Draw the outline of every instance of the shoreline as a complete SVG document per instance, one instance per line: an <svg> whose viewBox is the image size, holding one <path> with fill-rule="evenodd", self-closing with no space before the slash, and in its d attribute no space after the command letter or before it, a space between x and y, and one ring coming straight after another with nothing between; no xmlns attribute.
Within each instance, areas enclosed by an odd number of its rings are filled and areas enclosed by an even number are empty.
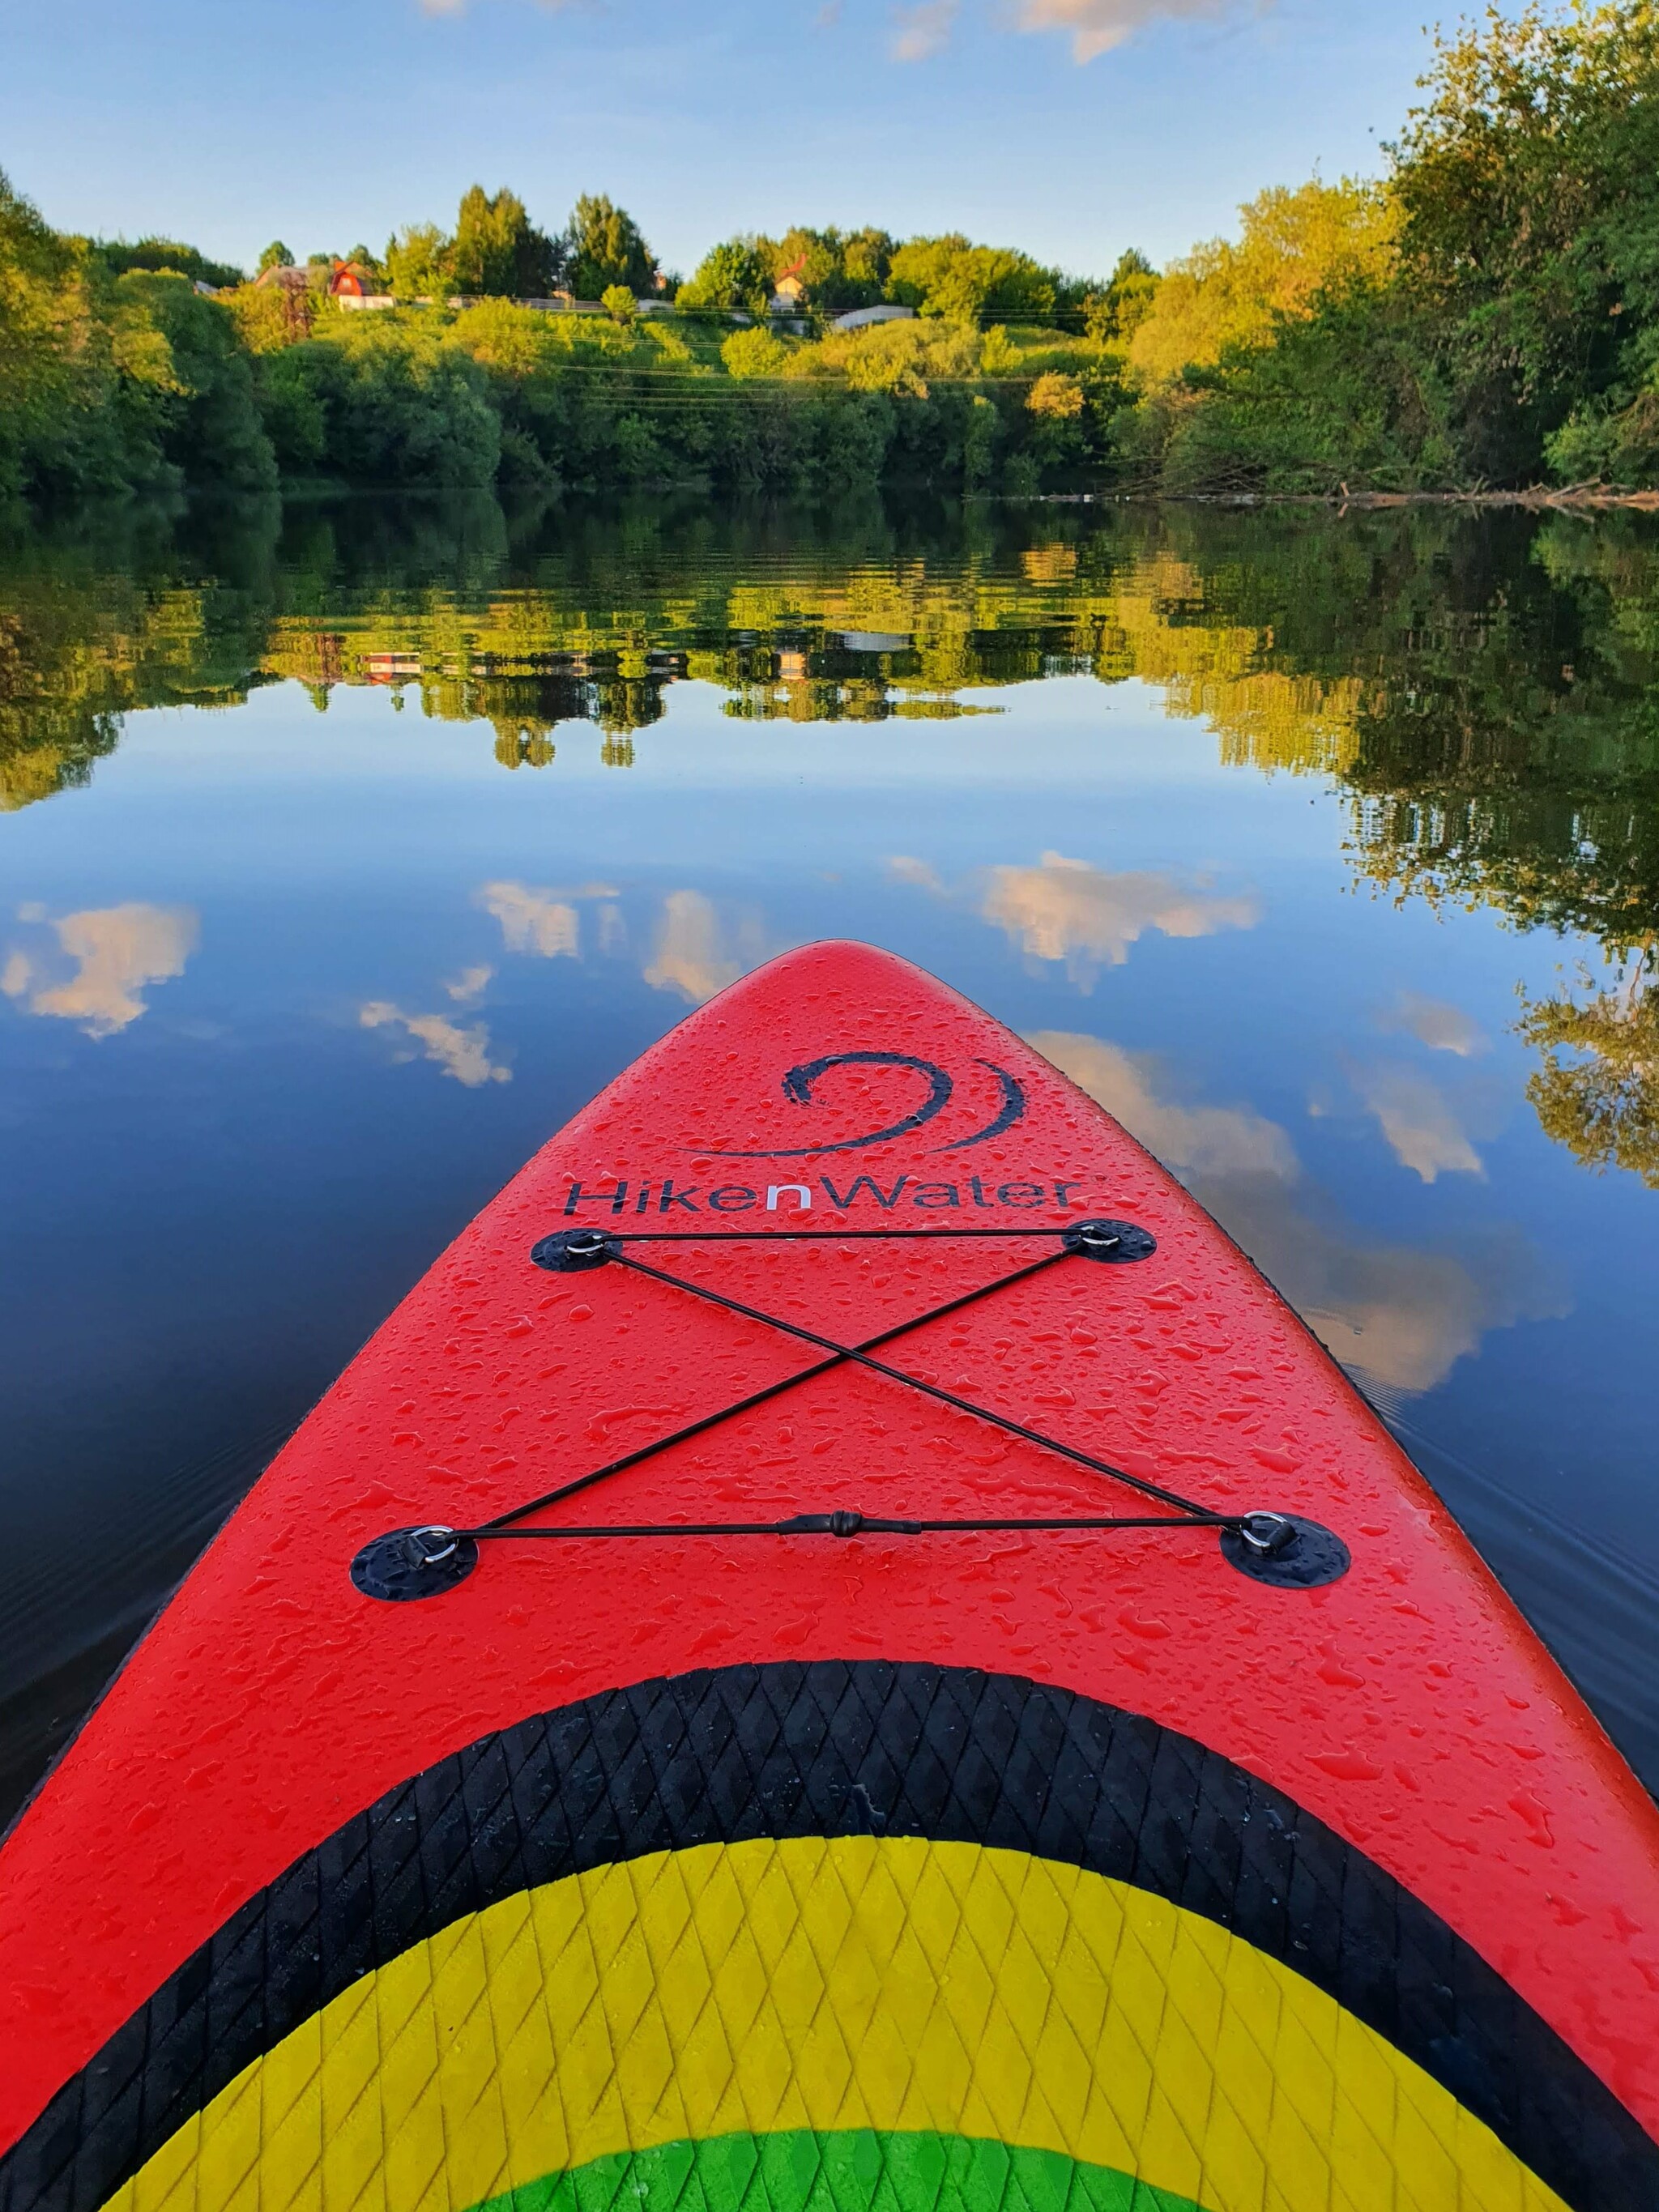
<svg viewBox="0 0 1659 2212"><path fill-rule="evenodd" d="M1593 512L1620 509L1659 513L1659 489L1625 490L1608 487L1571 486L1559 489L1534 486L1516 490L1448 491L1335 491L1331 493L1121 491L1053 492L1028 495L979 495L1018 504L1174 504L1246 507L1292 506L1348 511L1395 509L1413 506Z"/></svg>

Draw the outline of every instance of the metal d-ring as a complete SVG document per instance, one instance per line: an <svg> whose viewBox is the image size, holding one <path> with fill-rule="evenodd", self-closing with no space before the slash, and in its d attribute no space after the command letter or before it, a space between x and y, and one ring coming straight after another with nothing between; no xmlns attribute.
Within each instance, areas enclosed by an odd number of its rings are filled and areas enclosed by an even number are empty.
<svg viewBox="0 0 1659 2212"><path fill-rule="evenodd" d="M1294 1524L1285 1515L1270 1511L1256 1511L1245 1516L1238 1524L1238 1534L1251 1552L1260 1557L1271 1557L1285 1550L1296 1540L1297 1531Z"/></svg>
<svg viewBox="0 0 1659 2212"><path fill-rule="evenodd" d="M1334 1582L1348 1572L1352 1559L1345 1541L1330 1529L1304 1516L1261 1510L1245 1515L1220 1530L1220 1549L1230 1565L1249 1578L1277 1587L1313 1589Z"/></svg>

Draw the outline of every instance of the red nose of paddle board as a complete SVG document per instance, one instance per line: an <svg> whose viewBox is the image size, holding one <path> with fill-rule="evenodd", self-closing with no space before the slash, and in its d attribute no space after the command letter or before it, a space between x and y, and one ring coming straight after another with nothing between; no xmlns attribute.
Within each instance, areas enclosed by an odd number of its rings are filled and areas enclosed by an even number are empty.
<svg viewBox="0 0 1659 2212"><path fill-rule="evenodd" d="M871 948L836 943L779 958L687 1019L558 1133L434 1266L276 1460L145 1639L0 1850L0 2179L5 2212L600 2207L784 2207L1090 2206L1647 2208L1659 2203L1659 1822L1651 1802L1378 1421L1243 1255L1124 1131L1009 1032L923 973Z"/></svg>

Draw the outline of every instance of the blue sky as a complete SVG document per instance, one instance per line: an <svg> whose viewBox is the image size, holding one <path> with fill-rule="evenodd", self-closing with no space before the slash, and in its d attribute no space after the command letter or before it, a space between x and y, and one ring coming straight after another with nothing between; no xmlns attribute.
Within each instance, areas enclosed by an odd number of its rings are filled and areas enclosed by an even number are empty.
<svg viewBox="0 0 1659 2212"><path fill-rule="evenodd" d="M798 222L880 222L898 234L955 227L1089 273L1136 243L1160 261L1231 225L1237 204L1266 184L1376 169L1429 52L1424 0L59 0L0 8L0 164L60 228L105 234L180 235L226 258L248 262L276 234L299 253L371 244L408 221L447 221L468 183L510 184L551 228L581 191L606 191L634 212L665 261L684 270L720 236Z"/></svg>

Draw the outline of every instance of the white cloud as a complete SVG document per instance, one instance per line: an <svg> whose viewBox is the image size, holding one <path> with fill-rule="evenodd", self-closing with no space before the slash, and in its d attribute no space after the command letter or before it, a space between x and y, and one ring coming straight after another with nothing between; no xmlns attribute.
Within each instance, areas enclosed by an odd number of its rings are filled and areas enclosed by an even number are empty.
<svg viewBox="0 0 1659 2212"><path fill-rule="evenodd" d="M1493 1329L1565 1310L1540 1279L1535 1255L1517 1234L1504 1233L1457 1252L1375 1243L1342 1222L1317 1190L1303 1183L1287 1133L1246 1108L1188 1107L1162 1095L1158 1062L1089 1036L1044 1031L1028 1039L1183 1179L1337 1358L1381 1394L1415 1395L1433 1388Z"/></svg>
<svg viewBox="0 0 1659 2212"><path fill-rule="evenodd" d="M107 908L82 910L60 917L52 924L60 952L76 963L75 973L58 981L62 962L53 956L13 950L0 976L0 988L33 1013L77 1020L88 1036L102 1038L122 1030L148 1010L143 987L178 978L199 941L198 918L193 910L131 902ZM19 919L38 924L46 921L45 910L32 904L19 910Z"/></svg>
<svg viewBox="0 0 1659 2212"><path fill-rule="evenodd" d="M1447 1051L1464 1059L1477 1055L1489 1049L1489 1040L1471 1017L1453 1005L1408 990L1401 990L1392 1003L1376 1015L1376 1026L1384 1031L1407 1033L1431 1049Z"/></svg>
<svg viewBox="0 0 1659 2212"><path fill-rule="evenodd" d="M422 1048L424 1058L439 1065L446 1073L469 1088L511 1081L511 1070L489 1061L488 1030L480 1023L465 1030L439 1014L409 1014L391 1002L368 1002L360 1009L359 1020L363 1028L399 1027ZM398 1055L404 1060L413 1060L413 1051Z"/></svg>
<svg viewBox="0 0 1659 2212"><path fill-rule="evenodd" d="M1027 32L1059 32L1070 36L1075 59L1083 64L1122 43L1151 23L1164 19L1219 21L1253 4L1258 10L1272 4L1272 0L1012 0L1016 27ZM960 13L961 0L902 0L890 10L894 29L890 50L895 60L908 63L927 59L947 43ZM459 18L468 12L472 0L416 0L419 13L431 19ZM842 0L823 0L811 19L816 29L834 29L843 17ZM575 4L575 0L537 0L547 12L560 12Z"/></svg>
<svg viewBox="0 0 1659 2212"><path fill-rule="evenodd" d="M429 17L462 16L467 10L470 0L416 0L420 12ZM538 0L538 3L549 12L557 12L574 3L574 0Z"/></svg>
<svg viewBox="0 0 1659 2212"><path fill-rule="evenodd" d="M893 11L895 27L890 50L893 59L908 64L927 59L946 45L958 10L958 0L916 0L916 4L897 6Z"/></svg>
<svg viewBox="0 0 1659 2212"><path fill-rule="evenodd" d="M1260 919L1260 904L1250 896L1227 896L1182 885L1167 874L1139 872L1109 872L1048 851L1036 867L994 867L981 906L983 918L1000 927L1032 957L1066 963L1073 979L1086 986L1098 961L1123 965L1130 946L1150 929L1179 939L1200 938L1226 929L1253 927Z"/></svg>
<svg viewBox="0 0 1659 2212"><path fill-rule="evenodd" d="M1083 64L1128 40L1149 24L1164 20L1218 21L1238 11L1235 0L1018 0L1017 20L1018 28L1028 33L1058 32L1070 35L1074 59Z"/></svg>
<svg viewBox="0 0 1659 2212"><path fill-rule="evenodd" d="M575 896L607 895L598 886L568 894L531 887L514 881L496 881L482 885L476 895L479 903L501 923L506 950L547 957L577 957L579 947L579 918L572 901Z"/></svg>
<svg viewBox="0 0 1659 2212"><path fill-rule="evenodd" d="M1350 1079L1368 1111L1375 1115L1396 1159L1429 1184L1445 1172L1484 1173L1483 1164L1450 1103L1431 1079L1398 1063L1377 1063L1348 1069Z"/></svg>

